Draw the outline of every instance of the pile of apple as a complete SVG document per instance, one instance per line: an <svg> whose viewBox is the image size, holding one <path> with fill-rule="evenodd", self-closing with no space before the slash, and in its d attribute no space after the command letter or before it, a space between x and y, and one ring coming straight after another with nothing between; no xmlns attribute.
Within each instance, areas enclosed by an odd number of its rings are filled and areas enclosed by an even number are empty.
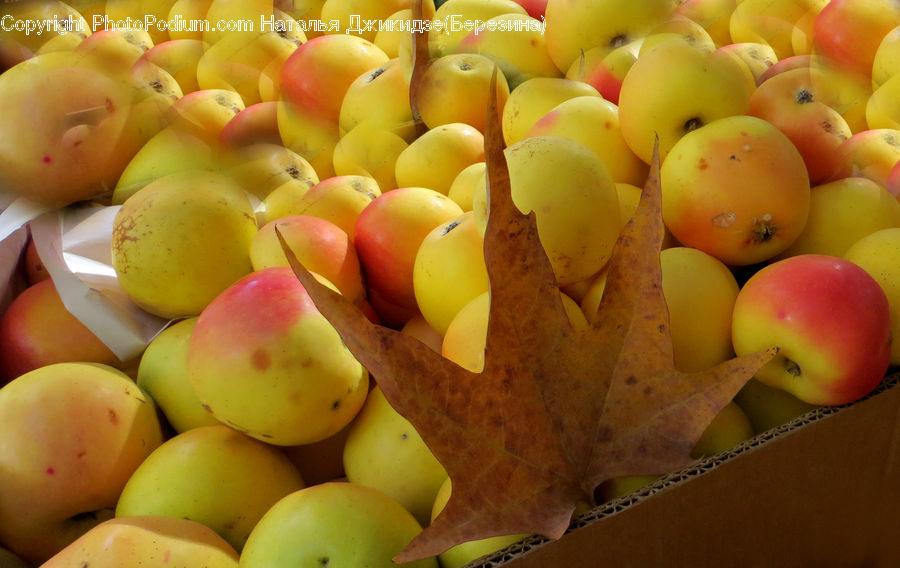
<svg viewBox="0 0 900 568"><path fill-rule="evenodd" d="M572 322L583 326L597 311L614 242L637 206L658 137L666 239L661 261L677 366L684 371L701 371L733 356L778 345L780 352L712 423L694 450L697 457L719 452L817 406L850 403L873 391L900 355L900 269L900 5L890 0L425 0L420 11L430 25L428 66L417 68L412 6L405 0L124 0L4 3L0 20L0 193L51 209L91 207L117 208L109 234L110 263L128 302L171 323L138 354L115 353L68 310L30 241L20 256L23 288L0 315L0 497L0 566L383 566L439 512L450 492L448 477L411 425L388 404L376 382L349 352L289 269L278 233L309 270L352 301L374 321L409 333L469 370L482 369L490 288L482 248L487 212L483 132L488 96L498 99L515 204L533 212ZM518 535L462 544L416 566L455 568L523 537ZM617 479L597 495L602 502L653 478ZM25 21L67 20L66 29L25 34ZM495 65L500 70L495 93L489 91Z"/></svg>

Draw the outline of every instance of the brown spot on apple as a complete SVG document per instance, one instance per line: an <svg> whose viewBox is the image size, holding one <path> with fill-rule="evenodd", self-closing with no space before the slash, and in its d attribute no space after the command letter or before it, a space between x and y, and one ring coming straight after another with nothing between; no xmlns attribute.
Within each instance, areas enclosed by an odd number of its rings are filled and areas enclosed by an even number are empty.
<svg viewBox="0 0 900 568"><path fill-rule="evenodd" d="M54 467L51 466L46 468L45 473L48 475L55 475L56 472Z"/></svg>
<svg viewBox="0 0 900 568"><path fill-rule="evenodd" d="M119 421L119 417L114 409L110 408L109 410L108 408L108 416L110 423L114 425L118 425Z"/></svg>
<svg viewBox="0 0 900 568"><path fill-rule="evenodd" d="M50 155L44 155L42 159L43 163L48 164L52 163L52 159Z"/></svg>
<svg viewBox="0 0 900 568"><path fill-rule="evenodd" d="M267 370L271 365L271 358L265 349L257 348L251 356L251 363L256 370L263 371Z"/></svg>

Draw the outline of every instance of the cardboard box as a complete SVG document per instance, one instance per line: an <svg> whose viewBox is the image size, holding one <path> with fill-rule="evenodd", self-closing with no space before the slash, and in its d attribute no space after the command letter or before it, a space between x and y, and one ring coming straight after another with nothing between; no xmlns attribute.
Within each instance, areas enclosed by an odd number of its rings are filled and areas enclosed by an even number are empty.
<svg viewBox="0 0 900 568"><path fill-rule="evenodd" d="M781 427L765 432L727 453L707 458L688 469L668 476L639 491L599 507L579 518L562 538L553 542L535 537L468 565L472 568L574 568L757 567L764 568L815 567L892 568L900 564L900 374L890 374L875 392L853 405L820 408Z"/></svg>

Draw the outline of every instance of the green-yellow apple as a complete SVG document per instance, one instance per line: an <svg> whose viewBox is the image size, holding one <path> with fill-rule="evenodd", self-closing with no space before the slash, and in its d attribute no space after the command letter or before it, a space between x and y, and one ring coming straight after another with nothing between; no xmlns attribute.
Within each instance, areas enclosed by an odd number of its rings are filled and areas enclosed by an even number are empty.
<svg viewBox="0 0 900 568"><path fill-rule="evenodd" d="M697 441L691 452L692 457L699 458L714 455L729 450L752 437L754 433L752 425L748 417L740 407L733 401L725 405L709 424Z"/></svg>
<svg viewBox="0 0 900 568"><path fill-rule="evenodd" d="M729 22L730 35L733 42L754 42L767 44L772 47L779 59L795 55L794 46L794 35L797 23L805 14L811 11L818 13L828 0L742 0L736 4Z"/></svg>
<svg viewBox="0 0 900 568"><path fill-rule="evenodd" d="M750 265L769 259L785 250L803 230L809 213L810 185L806 167L800 154L787 137L772 124L752 116L738 115L719 119L686 134L677 141L661 166L662 210L666 226L680 243L708 253L729 265Z"/></svg>
<svg viewBox="0 0 900 568"><path fill-rule="evenodd" d="M891 77L875 89L870 96L866 104L866 125L871 129L887 128L892 129L900 129L900 112L897 111L894 104L900 91L900 82L895 77Z"/></svg>
<svg viewBox="0 0 900 568"><path fill-rule="evenodd" d="M292 150L306 159L315 169L320 179L334 176L333 157L334 149L340 137L338 122L329 118L317 114L312 110L301 105L295 104L283 100L278 102L277 115L278 130L284 146Z"/></svg>
<svg viewBox="0 0 900 568"><path fill-rule="evenodd" d="M648 31L641 43L637 54L638 58L643 53L651 49L656 45L670 39L679 39L698 49L709 53L716 49L716 44L706 30L700 24L685 16L675 13Z"/></svg>
<svg viewBox="0 0 900 568"><path fill-rule="evenodd" d="M319 182L318 172L303 156L279 143L257 143L238 148L228 154L223 160L226 164L225 173L250 193L262 200L273 190L288 181L297 180L309 188Z"/></svg>
<svg viewBox="0 0 900 568"><path fill-rule="evenodd" d="M414 291L419 311L432 328L443 335L456 313L472 299L489 289L489 282L483 253L484 243L472 211L468 211L456 218L433 229L423 240L416 255L413 274Z"/></svg>
<svg viewBox="0 0 900 568"><path fill-rule="evenodd" d="M224 148L233 149L259 143L266 144L282 145L282 139L278 128L277 113L279 103L275 101L263 101L246 107L231 119L220 132L219 141Z"/></svg>
<svg viewBox="0 0 900 568"><path fill-rule="evenodd" d="M814 52L830 59L848 73L870 78L874 56L881 41L889 32L900 24L900 5L890 0L832 0L823 7L815 21L813 31L813 46Z"/></svg>
<svg viewBox="0 0 900 568"><path fill-rule="evenodd" d="M399 188L383 193L375 199L357 216L354 240L366 280L367 288L389 302L411 310L417 309L414 287L414 266L417 252L423 240L436 227L457 218L463 211L456 203L437 191L425 188Z"/></svg>
<svg viewBox="0 0 900 568"><path fill-rule="evenodd" d="M539 237L559 283L564 285L580 281L598 272L607 262L618 237L620 227L618 195L609 172L597 155L582 144L565 136L531 136L506 148L505 153L510 175L512 199L519 210L524 213L535 212ZM473 208L480 231L484 234L488 215L486 182L483 178L473 198Z"/></svg>
<svg viewBox="0 0 900 568"><path fill-rule="evenodd" d="M581 57L573 62L567 71L565 76L569 79L582 81L594 87L604 99L618 105L622 82L625 76L633 65L637 58L635 45L630 44L612 48L608 46L598 46L589 50Z"/></svg>
<svg viewBox="0 0 900 568"><path fill-rule="evenodd" d="M242 552L240 564L242 568L321 568L325 566L366 566L370 568L393 568L397 565L392 560L421 530L421 526L404 507L381 491L355 483L336 481L308 487L282 498L266 513L253 530ZM432 557L404 564L407 568L438 568L437 559Z"/></svg>
<svg viewBox="0 0 900 568"><path fill-rule="evenodd" d="M730 30L730 24L731 16L737 4L737 0L684 0L675 7L673 13L689 18L702 26L713 40L716 46L722 46L733 43Z"/></svg>
<svg viewBox="0 0 900 568"><path fill-rule="evenodd" d="M865 177L848 177L815 186L811 190L810 212L806 225L798 237L780 256L784 257L800 254L822 254L834 256L843 256L847 249L857 241L869 234L882 229L900 227L900 202L881 185Z"/></svg>
<svg viewBox="0 0 900 568"><path fill-rule="evenodd" d="M179 84L183 93L193 92L199 89L196 72L197 63L207 47L201 40L190 38L172 39L156 44L140 56L140 59L149 61L168 71Z"/></svg>
<svg viewBox="0 0 900 568"><path fill-rule="evenodd" d="M654 140L658 135L660 160L664 160L672 146L684 135L720 118L747 113L750 91L742 65L720 52L708 53L679 40L663 41L641 55L624 78L620 94L619 109L620 127L624 138L634 153L649 164L652 158Z"/></svg>
<svg viewBox="0 0 900 568"><path fill-rule="evenodd" d="M194 520L159 516L134 516L109 519L93 528L43 564L41 568L64 568L88 566L92 568L118 568L124 566L140 566L150 568L166 568L174 566L202 566L206 568L238 568L239 554L235 549L210 528Z"/></svg>
<svg viewBox="0 0 900 568"><path fill-rule="evenodd" d="M885 187L895 196L900 196L900 186L891 182L891 172L900 158L900 129L890 128L869 129L854 133L851 137L844 141L838 149L837 156L838 165L833 177L837 179L852 176L866 177Z"/></svg>
<svg viewBox="0 0 900 568"><path fill-rule="evenodd" d="M138 366L136 379L137 385L152 398L170 426L177 432L183 432L196 427L221 424L202 405L196 395L190 382L187 370L187 351L191 333L197 320L196 315L177 322L166 328L152 339L142 354Z"/></svg>
<svg viewBox="0 0 900 568"><path fill-rule="evenodd" d="M115 73L124 73L147 51L155 44L148 30L135 28L112 27L97 30L92 33L75 47L74 52L82 57L91 59L98 67L102 65L106 72Z"/></svg>
<svg viewBox="0 0 900 568"><path fill-rule="evenodd" d="M755 42L741 42L737 43L729 43L719 47L718 51L726 54L745 66L752 81L753 91L760 82L759 80L763 73L777 63L778 59L772 47L767 44Z"/></svg>
<svg viewBox="0 0 900 568"><path fill-rule="evenodd" d="M522 82L533 77L562 77L563 73L550 58L544 37L542 22L526 14L513 13L494 16L479 24L479 28L472 31L457 44L455 53L478 53L486 56L494 61L507 79L512 90Z"/></svg>
<svg viewBox="0 0 900 568"><path fill-rule="evenodd" d="M441 568L461 568L476 559L498 551L529 536L524 534L498 536L461 543L450 548L438 556ZM444 508L449 500L453 485L448 477L440 487L432 505L431 520L437 517Z"/></svg>
<svg viewBox="0 0 900 568"><path fill-rule="evenodd" d="M311 215L330 221L344 230L350 239L354 240L356 219L366 206L382 193L374 177L357 175L333 176L322 180L306 192L296 204L269 211L275 218L290 215Z"/></svg>
<svg viewBox="0 0 900 568"><path fill-rule="evenodd" d="M648 171L648 166L632 152L622 136L619 126L618 107L611 102L601 97L587 96L578 96L560 103L537 121L529 130L526 137L546 135L558 135L570 138L583 144L595 152L607 168L614 181L627 183L640 186L644 184Z"/></svg>
<svg viewBox="0 0 900 568"><path fill-rule="evenodd" d="M0 384L47 364L65 362L95 362L117 367L122 367L122 361L78 319L68 311L58 293L54 282L50 279L45 279L21 291L0 316Z"/></svg>
<svg viewBox="0 0 900 568"><path fill-rule="evenodd" d="M111 247L112 263L121 286L140 307L159 316L172 318L199 314L210 301L232 283L252 270L249 249L257 230L255 213L243 189L233 181L218 172L188 171L166 175L143 187L123 203L114 220Z"/></svg>
<svg viewBox="0 0 900 568"><path fill-rule="evenodd" d="M883 37L873 57L872 66L872 72L871 76L873 89L876 89L897 73L900 69L900 24Z"/></svg>
<svg viewBox="0 0 900 568"><path fill-rule="evenodd" d="M838 149L844 141L852 136L851 128L844 118L834 107L837 101L830 98L824 83L825 75L816 67L801 67L780 73L761 83L751 95L747 114L764 119L779 128L791 141L803 157L812 184L818 184L828 179L834 172L838 164L837 155Z"/></svg>
<svg viewBox="0 0 900 568"><path fill-rule="evenodd" d="M348 87L359 76L386 63L389 58L381 49L371 42L356 35L344 34L327 34L309 40L294 51L283 64L281 70L281 92L284 101L304 107L317 115L336 123L339 118L341 104Z"/></svg>
<svg viewBox="0 0 900 568"><path fill-rule="evenodd" d="M887 296L891 312L891 322L892 336L900 339L900 264L896 261L900 253L900 228L888 228L873 232L859 239L846 250L843 257L864 269L879 283ZM900 365L900 340L894 340L891 347L891 365Z"/></svg>
<svg viewBox="0 0 900 568"><path fill-rule="evenodd" d="M331 436L349 423L363 405L368 388L368 373L346 348L336 330L318 311L308 294L289 267L272 267L250 273L227 288L202 311L192 333L188 349L188 370L191 383L199 399L218 420L255 438L277 445L289 446L315 442Z"/></svg>
<svg viewBox="0 0 900 568"><path fill-rule="evenodd" d="M165 113L169 126L194 135L212 144L218 140L221 132L234 116L244 109L246 105L241 97L237 92L232 90L215 88L216 89L201 89L185 94L171 105Z"/></svg>
<svg viewBox="0 0 900 568"><path fill-rule="evenodd" d="M476 190L486 174L486 163L482 161L470 165L460 171L451 184L447 194L455 202L465 211L471 211L473 208L473 198Z"/></svg>
<svg viewBox="0 0 900 568"><path fill-rule="evenodd" d="M417 107L422 120L429 129L443 124L460 123L468 124L483 133L485 129L487 107L490 95L490 82L495 65L493 61L485 56L474 53L453 53L432 59L420 77L417 93ZM503 73L497 73L495 91L498 113L501 113L510 93L509 85Z"/></svg>
<svg viewBox="0 0 900 568"><path fill-rule="evenodd" d="M46 560L98 523L111 517L120 493L131 475L149 454L162 443L162 431L154 404L127 375L108 366L91 363L57 363L45 366L20 376L0 389L0 412L6 424L0 438L0 542L27 561L37 564Z"/></svg>
<svg viewBox="0 0 900 568"><path fill-rule="evenodd" d="M305 484L295 466L280 449L245 435L223 424L190 429L167 440L150 454L132 474L122 491L116 506L116 517L151 516L170 517L194 520L212 529L239 552L255 524L272 505L286 495L303 488Z"/></svg>
<svg viewBox="0 0 900 568"><path fill-rule="evenodd" d="M546 9L546 40L550 55L559 69L568 69L581 53L598 46L618 47L644 37L649 31L667 18L679 2L672 0L637 0L625 3L615 0L604 0L589 2L578 0L549 0Z"/></svg>
<svg viewBox="0 0 900 568"><path fill-rule="evenodd" d="M54 208L95 197L112 186L143 141L128 126L133 89L121 78L115 78L85 62L72 52L53 52L31 58L0 74L0 99L22 111L0 114L0 185L13 194Z"/></svg>
<svg viewBox="0 0 900 568"><path fill-rule="evenodd" d="M333 148L332 162L335 175L342 176L350 175L367 176L376 180L382 192L387 192L398 187L396 179L396 162L399 156L408 146L407 140L377 121L356 124L350 131L343 134Z"/></svg>
<svg viewBox="0 0 900 568"><path fill-rule="evenodd" d="M461 123L450 123L431 128L416 139L398 155L395 164L395 179L398 187L423 187L435 190L446 195L454 179L467 166L484 160L484 136L474 127Z"/></svg>
<svg viewBox="0 0 900 568"><path fill-rule="evenodd" d="M769 386L755 378L750 378L734 398L734 402L739 405L750 421L755 433L762 433L772 428L780 426L818 407L802 401L787 391Z"/></svg>
<svg viewBox="0 0 900 568"><path fill-rule="evenodd" d="M377 130L387 131L400 137L410 143L416 136L409 96L410 78L399 58L395 58L365 72L352 81L347 88L341 103L338 124L342 135L352 131L356 126L365 124Z"/></svg>
<svg viewBox="0 0 900 568"><path fill-rule="evenodd" d="M753 274L742 287L735 304L732 333L735 351L739 355L776 346L780 352L754 376L768 385L785 390L809 404L836 405L852 402L866 395L880 383L887 370L891 352L891 325L888 299L878 282L856 264L838 257L808 254L790 257L768 265Z"/></svg>
<svg viewBox="0 0 900 568"><path fill-rule="evenodd" d="M523 82L512 91L503 108L501 124L505 143L510 145L523 139L536 122L560 103L573 98L583 96L592 96L600 98L599 92L592 86L583 82L562 77L534 77Z"/></svg>
<svg viewBox="0 0 900 568"><path fill-rule="evenodd" d="M699 250L686 247L670 247L660 253L663 291L669 311L675 366L683 372L698 372L707 370L734 356L731 340L731 326L732 312L739 288L733 273L719 260Z"/></svg>
<svg viewBox="0 0 900 568"><path fill-rule="evenodd" d="M276 230L281 234L289 248L307 269L322 276L336 287L344 297L355 303L361 303L366 296L359 262L353 243L341 228L327 220L309 215L298 215L278 218L261 227L251 244L250 257L255 271L274 266L289 266L289 262L284 252Z"/></svg>
<svg viewBox="0 0 900 568"><path fill-rule="evenodd" d="M429 524L432 505L438 490L447 477L446 472L412 425L390 405L379 387L375 386L369 394L366 403L351 427L343 450L343 463L347 478L350 482L378 489L391 497L406 508L422 526Z"/></svg>
<svg viewBox="0 0 900 568"><path fill-rule="evenodd" d="M445 56L454 52L458 44L469 34L473 32L477 23L482 23L493 17L508 14L514 14L527 15L526 10L513 0L446 0L438 5L432 20L441 22L441 27L429 33L429 49L431 54L436 57Z"/></svg>

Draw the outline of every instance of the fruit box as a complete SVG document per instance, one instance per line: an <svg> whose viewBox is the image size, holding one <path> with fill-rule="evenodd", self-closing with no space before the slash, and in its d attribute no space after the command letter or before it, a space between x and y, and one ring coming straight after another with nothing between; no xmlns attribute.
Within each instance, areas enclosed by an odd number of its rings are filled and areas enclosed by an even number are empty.
<svg viewBox="0 0 900 568"><path fill-rule="evenodd" d="M466 568L570 568L606 566L627 567L742 566L786 567L835 566L878 568L900 566L900 544L897 540L897 529L900 525L900 372L888 375L878 389L862 400L845 406L819 408L786 424L763 433L728 452L712 456L626 496L597 507L576 520L561 539L554 541L533 537L473 563Z"/></svg>

